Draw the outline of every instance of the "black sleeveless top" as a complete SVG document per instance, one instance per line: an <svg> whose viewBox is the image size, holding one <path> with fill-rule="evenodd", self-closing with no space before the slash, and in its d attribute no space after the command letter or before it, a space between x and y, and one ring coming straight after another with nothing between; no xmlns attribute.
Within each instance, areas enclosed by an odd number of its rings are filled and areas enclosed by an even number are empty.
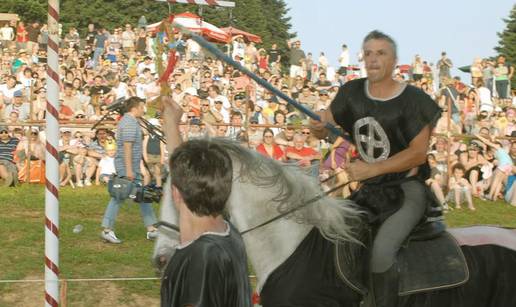
<svg viewBox="0 0 516 307"><path fill-rule="evenodd" d="M372 98L368 93L366 79L357 79L348 82L340 88L338 93L330 105L330 109L335 120L346 132L350 134L362 160L369 163L385 160L408 148L411 141L429 124L432 129L440 116L441 110L437 104L423 91L413 86L408 85L396 96L384 101ZM360 205L370 209L381 222L397 210L401 204L404 194L399 186L406 178L408 171L403 172L386 174L364 181L361 189L351 197ZM420 167L418 174L419 179L427 179L430 173L427 162Z"/></svg>
<svg viewBox="0 0 516 307"><path fill-rule="evenodd" d="M383 101L375 100L367 94L366 79L356 79L348 82L340 88L338 93L330 105L330 109L335 120L346 132L350 134L363 160L369 162L384 160L400 152L408 147L410 143L421 131L425 127L429 124L433 128L441 113L439 106L423 91L413 86L407 85L403 91L394 98ZM393 178L392 173L380 177ZM394 175L399 179L407 173Z"/></svg>

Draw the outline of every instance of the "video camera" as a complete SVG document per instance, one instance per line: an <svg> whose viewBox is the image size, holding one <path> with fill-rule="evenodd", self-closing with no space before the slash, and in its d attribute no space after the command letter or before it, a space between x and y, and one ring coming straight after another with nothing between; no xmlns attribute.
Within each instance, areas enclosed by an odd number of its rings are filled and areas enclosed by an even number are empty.
<svg viewBox="0 0 516 307"><path fill-rule="evenodd" d="M144 185L139 181L131 180L126 177L120 177L116 175L111 175L108 184L108 190L111 196L117 200L122 201L129 198L130 199L137 203L149 203L154 202L159 203L163 194L162 188L154 185Z"/></svg>
<svg viewBox="0 0 516 307"><path fill-rule="evenodd" d="M107 110L110 112L116 112L122 115L126 113L128 111L126 107L126 101L125 97L123 97L116 99L114 102L108 105L107 106L106 110Z"/></svg>

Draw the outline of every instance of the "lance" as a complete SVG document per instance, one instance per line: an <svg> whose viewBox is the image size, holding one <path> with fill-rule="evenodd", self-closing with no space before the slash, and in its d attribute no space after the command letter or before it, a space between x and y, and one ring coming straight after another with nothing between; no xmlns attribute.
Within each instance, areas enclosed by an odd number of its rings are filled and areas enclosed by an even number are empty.
<svg viewBox="0 0 516 307"><path fill-rule="evenodd" d="M205 39L179 24L174 23L175 27L191 36L192 39L219 59L232 66L246 75L260 85L275 95L279 97L309 117L320 122L321 119L319 115L304 106L287 95L276 88L271 84L237 62L226 55L213 44L209 42ZM346 139L349 140L349 137L344 135L339 129L330 123L326 123L325 127L333 133Z"/></svg>

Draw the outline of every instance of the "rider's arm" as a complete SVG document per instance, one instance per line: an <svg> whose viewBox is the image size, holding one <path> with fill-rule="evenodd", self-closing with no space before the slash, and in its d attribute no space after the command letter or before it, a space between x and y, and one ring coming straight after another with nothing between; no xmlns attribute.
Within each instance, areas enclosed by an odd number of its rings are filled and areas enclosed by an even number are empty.
<svg viewBox="0 0 516 307"><path fill-rule="evenodd" d="M182 142L181 135L179 129L179 125L183 112L181 108L172 98L167 96L168 97L162 97L162 103L164 108L163 113L164 124L163 125L163 130L167 142L166 147L170 156L174 151Z"/></svg>
<svg viewBox="0 0 516 307"><path fill-rule="evenodd" d="M402 151L383 161L374 163L378 173L377 176L389 173L397 173L409 170L425 163L427 158L427 150L431 134L431 130L429 124L426 127L422 129L418 135L410 142L409 147Z"/></svg>

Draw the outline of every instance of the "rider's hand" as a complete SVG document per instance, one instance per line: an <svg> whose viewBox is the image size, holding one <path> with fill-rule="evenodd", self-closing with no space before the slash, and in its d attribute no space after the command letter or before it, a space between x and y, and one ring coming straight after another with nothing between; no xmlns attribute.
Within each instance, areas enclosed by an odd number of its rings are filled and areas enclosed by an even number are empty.
<svg viewBox="0 0 516 307"><path fill-rule="evenodd" d="M319 111L315 113L320 116L320 121L314 120L315 119L310 119L310 123L311 129L320 131L325 129L326 123L327 125L328 120L326 117L326 112L324 111Z"/></svg>
<svg viewBox="0 0 516 307"><path fill-rule="evenodd" d="M354 162L348 163L344 169L348 173L350 180L355 181L360 181L375 177L379 175L376 171L378 168L374 166L374 164L363 162L365 161L357 160Z"/></svg>

